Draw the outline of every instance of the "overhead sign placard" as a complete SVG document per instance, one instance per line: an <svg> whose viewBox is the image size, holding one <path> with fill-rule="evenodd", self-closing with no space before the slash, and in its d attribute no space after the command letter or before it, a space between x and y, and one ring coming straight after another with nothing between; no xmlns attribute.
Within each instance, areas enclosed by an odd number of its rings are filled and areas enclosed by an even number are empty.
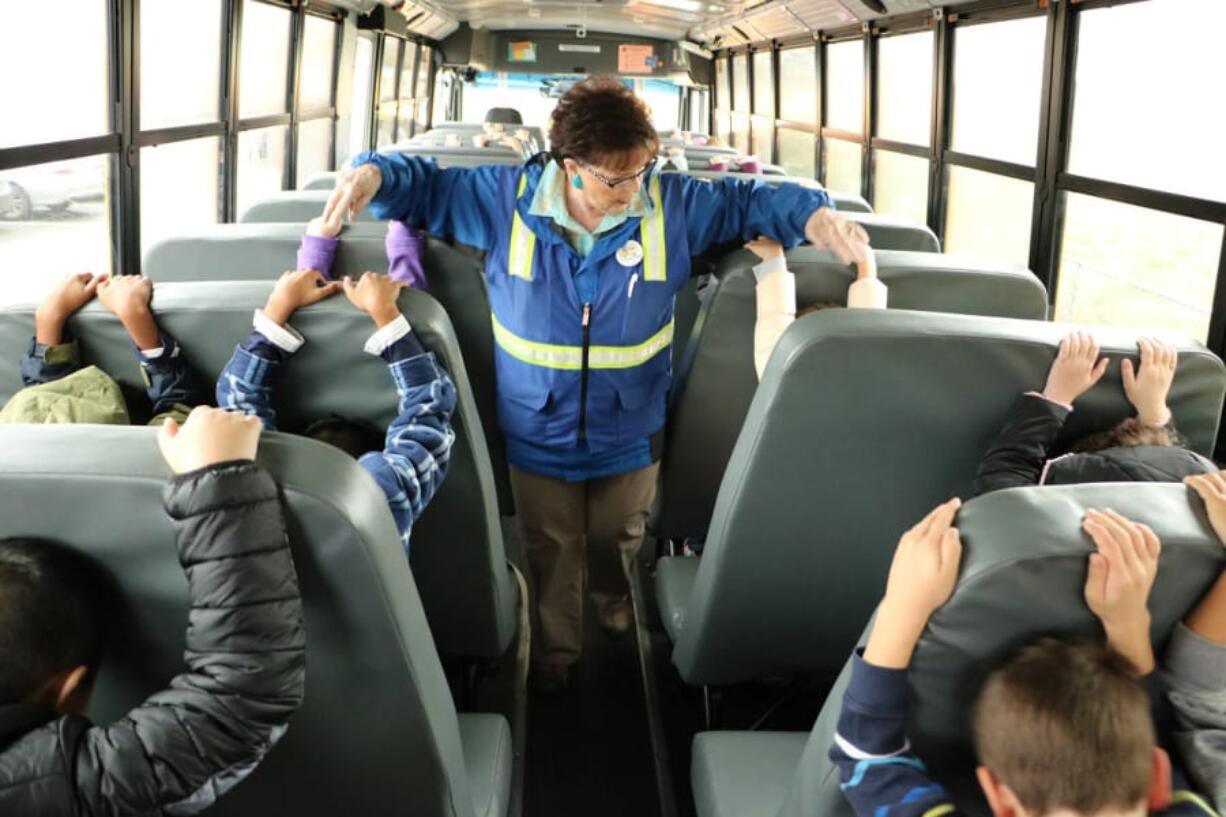
<svg viewBox="0 0 1226 817"><path fill-rule="evenodd" d="M535 63L537 59L535 42L531 41L508 42L508 54L507 58L509 62L520 62Z"/></svg>
<svg viewBox="0 0 1226 817"><path fill-rule="evenodd" d="M559 52L587 53L592 54L597 54L601 53L601 45L595 45L573 44L567 43L561 43L557 45Z"/></svg>
<svg viewBox="0 0 1226 817"><path fill-rule="evenodd" d="M649 45L627 44L620 44L618 48L618 73L650 73L656 63L653 46Z"/></svg>

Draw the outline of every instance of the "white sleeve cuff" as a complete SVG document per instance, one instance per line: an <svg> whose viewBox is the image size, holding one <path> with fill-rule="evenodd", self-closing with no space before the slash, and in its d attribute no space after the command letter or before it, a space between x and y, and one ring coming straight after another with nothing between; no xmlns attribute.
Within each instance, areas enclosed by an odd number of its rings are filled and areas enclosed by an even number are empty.
<svg viewBox="0 0 1226 817"><path fill-rule="evenodd" d="M786 259L782 256L768 259L754 266L753 271L756 279L759 283L767 276L775 272L787 272Z"/></svg>
<svg viewBox="0 0 1226 817"><path fill-rule="evenodd" d="M394 320L372 334L365 344L364 351L373 355L380 355L390 346L410 333L411 327L405 316L401 314Z"/></svg>
<svg viewBox="0 0 1226 817"><path fill-rule="evenodd" d="M293 354L303 345L304 339L302 335L288 325L282 326L273 321L261 310L256 310L253 319L253 328L273 344L285 352Z"/></svg>

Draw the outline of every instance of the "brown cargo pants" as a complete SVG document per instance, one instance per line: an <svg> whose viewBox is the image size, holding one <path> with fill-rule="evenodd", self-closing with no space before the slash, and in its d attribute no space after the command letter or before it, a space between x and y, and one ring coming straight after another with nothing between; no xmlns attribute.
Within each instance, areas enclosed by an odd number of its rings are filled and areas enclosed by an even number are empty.
<svg viewBox="0 0 1226 817"><path fill-rule="evenodd" d="M567 667L579 659L583 641L583 587L586 573L587 589L598 608L625 598L629 594L628 571L643 541L646 522L655 493L659 464L655 463L645 468L619 475L580 482L569 482L510 468L511 483L524 539L534 597L533 634L533 663Z"/></svg>

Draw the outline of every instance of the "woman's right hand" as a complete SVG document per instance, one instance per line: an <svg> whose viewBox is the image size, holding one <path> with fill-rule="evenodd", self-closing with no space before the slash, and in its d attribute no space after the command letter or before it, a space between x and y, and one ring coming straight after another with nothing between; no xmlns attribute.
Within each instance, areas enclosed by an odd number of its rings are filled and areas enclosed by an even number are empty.
<svg viewBox="0 0 1226 817"><path fill-rule="evenodd" d="M326 222L331 221L335 213L344 218L353 219L373 198L378 192L382 183L381 173L375 164L370 163L340 171L337 184L325 208L321 218Z"/></svg>

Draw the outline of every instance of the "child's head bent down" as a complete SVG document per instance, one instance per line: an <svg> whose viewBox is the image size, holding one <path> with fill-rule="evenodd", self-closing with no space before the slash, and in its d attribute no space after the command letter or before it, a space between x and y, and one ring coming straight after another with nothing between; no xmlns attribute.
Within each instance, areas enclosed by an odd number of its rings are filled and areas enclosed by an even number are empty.
<svg viewBox="0 0 1226 817"><path fill-rule="evenodd" d="M974 709L973 728L979 763L978 778L996 817L1044 817L1048 815L1141 815L1169 794L1169 763L1164 752L1157 748L1148 695L1131 661L1105 644L1045 638L1029 646L988 677Z"/></svg>

